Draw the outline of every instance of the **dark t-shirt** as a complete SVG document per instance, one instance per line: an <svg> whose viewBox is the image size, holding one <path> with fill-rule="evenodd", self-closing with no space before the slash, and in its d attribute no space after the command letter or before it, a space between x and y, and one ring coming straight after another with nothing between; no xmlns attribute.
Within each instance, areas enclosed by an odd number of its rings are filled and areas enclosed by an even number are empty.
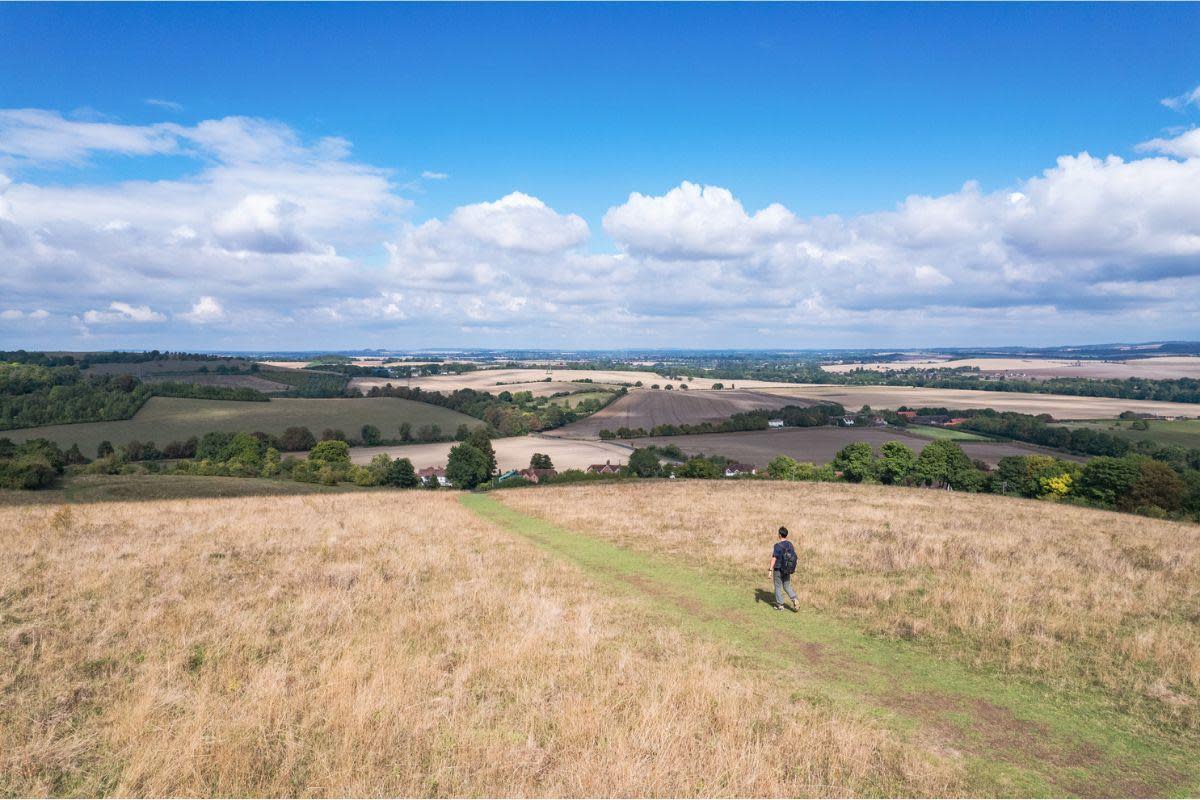
<svg viewBox="0 0 1200 800"><path fill-rule="evenodd" d="M790 541L782 540L775 543L773 550L773 556L775 560L775 569L779 569L782 563L783 554L790 551L794 553L794 549Z"/></svg>

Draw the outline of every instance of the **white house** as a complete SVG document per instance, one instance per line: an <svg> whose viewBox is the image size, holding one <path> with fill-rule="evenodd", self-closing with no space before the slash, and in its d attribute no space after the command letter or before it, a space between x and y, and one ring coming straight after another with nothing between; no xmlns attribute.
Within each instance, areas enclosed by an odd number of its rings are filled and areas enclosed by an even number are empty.
<svg viewBox="0 0 1200 800"><path fill-rule="evenodd" d="M769 428L780 428L784 427L784 420L775 418L768 420L768 424Z"/></svg>

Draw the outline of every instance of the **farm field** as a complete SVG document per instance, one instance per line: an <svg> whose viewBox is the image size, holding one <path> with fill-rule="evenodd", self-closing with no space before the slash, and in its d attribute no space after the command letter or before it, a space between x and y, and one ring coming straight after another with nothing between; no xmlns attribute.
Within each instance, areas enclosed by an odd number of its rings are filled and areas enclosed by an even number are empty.
<svg viewBox="0 0 1200 800"><path fill-rule="evenodd" d="M470 388L495 395L506 390L513 393L527 391L536 397L548 396L562 392L577 392L581 390L593 388L614 390L621 388L615 384L598 384L575 383L563 381L542 381L496 385L474 385L467 387L457 385L454 380L431 386L425 382L430 378L413 378L415 379L358 377L351 379L349 386L365 395L372 387L388 385L410 387L449 393L461 388ZM456 376L437 376L451 378Z"/></svg>
<svg viewBox="0 0 1200 800"><path fill-rule="evenodd" d="M1145 378L1160 379L1200 378L1200 357L1188 356L1161 356L1127 361L1081 361L1061 359L1030 359L996 358L954 359L947 360L929 359L893 362L834 364L822 366L827 372L842 373L861 368L880 371L893 371L924 367L951 368L973 367L985 372L998 372L1035 378L1067 377L1105 379Z"/></svg>
<svg viewBox="0 0 1200 800"><path fill-rule="evenodd" d="M209 386L215 386L235 388L248 388L266 393L287 391L293 388L289 384L269 379L261 375L244 373L238 374L190 373L176 375L159 373L145 376L139 379L146 383L167 382L174 381Z"/></svg>
<svg viewBox="0 0 1200 800"><path fill-rule="evenodd" d="M502 368L498 369L482 369L457 375L441 375L425 376L403 381L405 385L436 391L449 392L462 388L469 388L481 391L494 392L503 390L516 391L527 390L549 394L559 391L571 391L581 388L577 381L590 378L594 383L612 386L631 386L640 381L647 386L653 383L679 383L659 374L631 370L588 370L556 369L549 373L545 369L527 368ZM688 386L698 388L709 388L714 381L698 378ZM373 379L365 378L358 381L373 381L382 380L385 384L388 379ZM564 385L571 388L549 388L556 385ZM544 381L547 377L551 378L550 382ZM372 385L356 383L352 385Z"/></svg>
<svg viewBox="0 0 1200 800"><path fill-rule="evenodd" d="M154 501L178 499L285 496L373 491L344 482L336 486L298 482L282 479L218 477L162 474L132 475L81 475L64 477L55 488L36 491L0 490L0 507L15 505L53 505L121 501Z"/></svg>
<svg viewBox="0 0 1200 800"><path fill-rule="evenodd" d="M761 392L811 401L831 401L840 403L850 410L856 410L865 404L880 409L894 409L905 404L910 407L985 408L1029 414L1050 414L1056 419L1110 419L1127 410L1164 416L1200 417L1200 404L1027 393L883 386L847 386L812 384L772 384L764 382L737 382L738 389L751 388Z"/></svg>
<svg viewBox="0 0 1200 800"><path fill-rule="evenodd" d="M496 453L498 467L502 470L527 468L534 453L549 454L556 469L586 469L588 465L610 461L615 464L627 462L632 448L617 442L564 439L533 434L525 436L492 439L492 445ZM366 464L378 453L386 453L392 458L408 457L417 469L429 466L446 466L449 451L455 442L411 445L351 448L351 458L355 463Z"/></svg>
<svg viewBox="0 0 1200 800"><path fill-rule="evenodd" d="M853 442L868 442L877 453L885 442L897 440L920 452L932 439L904 433L897 429L825 427L818 427L638 438L623 441L631 447L643 447L653 444L662 446L673 444L688 454L719 454L743 463L753 464L763 470L775 456L786 455L798 460L821 464L830 462L838 451ZM981 460L993 466L1003 457L1043 454L1082 462L1083 458L1031 445L986 440L958 442L969 458Z"/></svg>
<svg viewBox="0 0 1200 800"><path fill-rule="evenodd" d="M971 441L991 441L988 437L972 432L951 427L943 427L931 425L908 425L906 431L913 435L934 439L944 439L962 442Z"/></svg>
<svg viewBox="0 0 1200 800"><path fill-rule="evenodd" d="M395 435L401 422L409 422L414 428L426 424L439 424L446 433L452 433L460 423L473 427L482 424L479 420L441 407L397 398L324 398L316 399L280 398L265 402L215 401L183 398L151 397L131 420L49 426L5 431L4 436L18 442L34 438L47 438L66 448L75 443L89 456L94 455L98 444L105 440L121 445L135 439L143 442L152 441L159 445L212 431L264 432L279 435L290 426L308 426L318 437L325 428L342 429L348 436L357 436L363 424L374 424L386 436Z"/></svg>
<svg viewBox="0 0 1200 800"><path fill-rule="evenodd" d="M737 390L705 391L694 390L678 391L635 389L594 414L548 433L552 436L571 438L598 438L600 431L606 429L614 432L621 427L649 429L660 424L694 424L707 421L717 422L743 411L778 408L788 405L811 405L800 398L786 399L762 392Z"/></svg>
<svg viewBox="0 0 1200 800"><path fill-rule="evenodd" d="M1185 420L1145 420L1148 430L1135 430L1132 426L1134 421L1114 419L1082 423L1072 423L1067 427L1078 428L1086 428L1094 431L1106 433L1135 442L1145 440L1151 440L1163 445L1172 445L1188 448L1200 448L1200 420L1191 419Z"/></svg>

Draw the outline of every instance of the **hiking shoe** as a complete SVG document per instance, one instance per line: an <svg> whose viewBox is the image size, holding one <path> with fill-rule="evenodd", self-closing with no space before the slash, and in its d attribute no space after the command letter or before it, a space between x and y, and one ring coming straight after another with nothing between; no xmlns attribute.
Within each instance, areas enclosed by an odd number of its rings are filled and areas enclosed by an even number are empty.
<svg viewBox="0 0 1200 800"><path fill-rule="evenodd" d="M773 609L773 610L780 611L784 610L784 606L778 603L776 603L772 605Z"/></svg>

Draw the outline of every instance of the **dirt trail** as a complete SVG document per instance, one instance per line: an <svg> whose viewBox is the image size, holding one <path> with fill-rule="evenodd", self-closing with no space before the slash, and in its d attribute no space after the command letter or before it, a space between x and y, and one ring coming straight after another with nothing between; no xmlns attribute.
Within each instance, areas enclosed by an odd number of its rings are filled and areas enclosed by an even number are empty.
<svg viewBox="0 0 1200 800"><path fill-rule="evenodd" d="M911 644L870 637L847 624L803 608L796 614L770 612L767 591L733 583L669 558L623 548L512 510L493 495L463 495L463 505L500 527L530 539L620 591L639 594L683 628L735 647L752 663L778 671L800 695L843 704L848 708L872 707L900 731L939 751L961 753L975 787L982 796L1144 796L1195 795L1200 788L1200 744L1146 726L1106 707L1099 698L1064 696L1047 687L971 669L955 662L938 659Z"/></svg>

